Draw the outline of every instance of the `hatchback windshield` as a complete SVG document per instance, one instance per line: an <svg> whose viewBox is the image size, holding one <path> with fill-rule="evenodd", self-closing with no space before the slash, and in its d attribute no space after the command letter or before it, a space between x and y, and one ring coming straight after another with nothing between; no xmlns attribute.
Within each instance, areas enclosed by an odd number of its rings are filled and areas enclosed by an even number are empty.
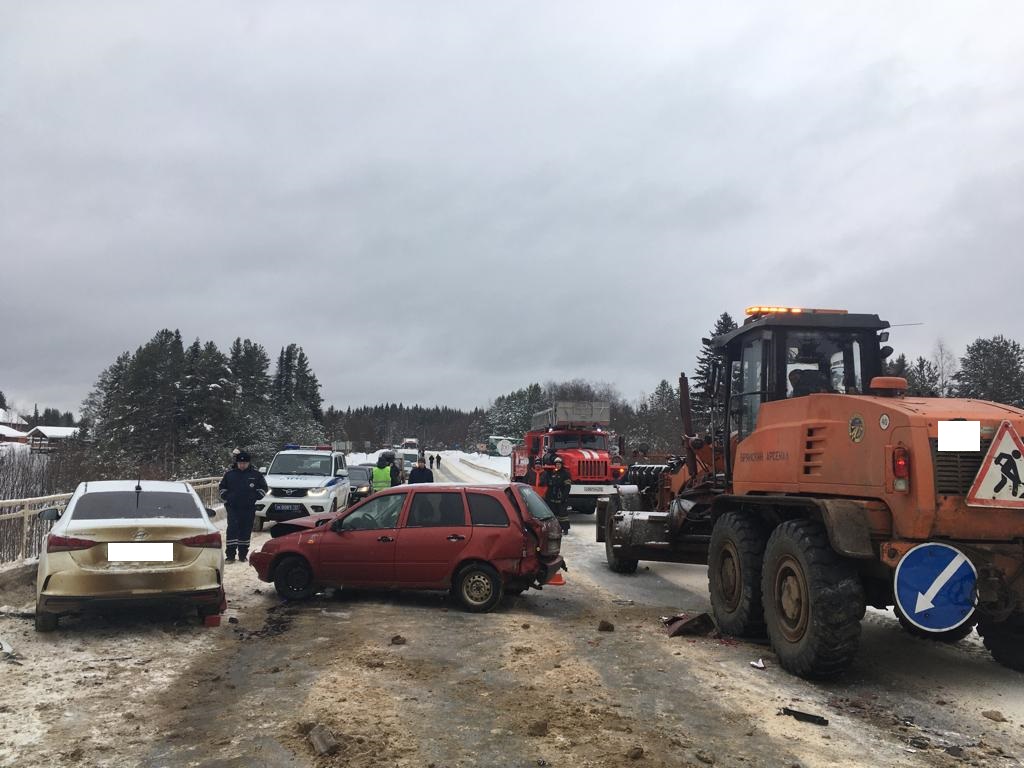
<svg viewBox="0 0 1024 768"><path fill-rule="evenodd" d="M138 493L130 491L110 491L84 494L75 505L71 517L76 520L130 519L137 518L171 518L182 519L203 517L202 512L191 495L187 493L179 493L144 491Z"/></svg>
<svg viewBox="0 0 1024 768"><path fill-rule="evenodd" d="M331 457L326 455L278 454L273 461L267 474L312 475L331 475Z"/></svg>
<svg viewBox="0 0 1024 768"><path fill-rule="evenodd" d="M525 503L528 511L533 518L540 520L550 519L554 517L553 513L542 498L529 486L516 484L515 488Z"/></svg>

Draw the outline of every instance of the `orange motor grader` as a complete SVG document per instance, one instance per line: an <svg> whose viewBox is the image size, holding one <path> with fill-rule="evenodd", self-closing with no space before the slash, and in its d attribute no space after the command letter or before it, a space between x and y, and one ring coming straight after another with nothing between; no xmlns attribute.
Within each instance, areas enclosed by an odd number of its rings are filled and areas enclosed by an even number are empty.
<svg viewBox="0 0 1024 768"><path fill-rule="evenodd" d="M714 400L712 436L693 436L685 377L681 377L683 455L658 467L631 466L625 482L638 485L642 494L618 498L598 509L598 534L612 571L632 573L640 560L707 563L711 605L720 630L731 635L768 637L784 669L806 678L828 677L842 672L855 658L865 606L894 607L903 627L917 635L947 641L960 640L976 626L992 656L1008 668L1024 670L1024 409L979 400L906 396L906 380L882 375L889 324L876 315L781 307L751 307L742 327L710 341L718 356L709 385ZM961 444L940 446L940 433L953 424Z"/></svg>

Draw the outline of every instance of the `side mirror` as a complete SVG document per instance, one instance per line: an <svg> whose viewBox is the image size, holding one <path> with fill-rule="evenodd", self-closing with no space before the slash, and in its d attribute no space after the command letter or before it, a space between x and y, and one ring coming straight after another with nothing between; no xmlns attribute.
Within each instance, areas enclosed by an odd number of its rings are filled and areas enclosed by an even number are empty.
<svg viewBox="0 0 1024 768"><path fill-rule="evenodd" d="M204 507L206 512L210 518L214 518L216 515L216 511L213 509L208 507Z"/></svg>
<svg viewBox="0 0 1024 768"><path fill-rule="evenodd" d="M49 508L42 510L38 513L38 517L43 520L51 521L55 521L59 519L62 513L62 511L56 508Z"/></svg>
<svg viewBox="0 0 1024 768"><path fill-rule="evenodd" d="M894 350L892 347L887 345L882 347L879 352L881 360L885 360L893 354Z"/></svg>
<svg viewBox="0 0 1024 768"><path fill-rule="evenodd" d="M346 478L350 475L349 474L347 469L340 469L336 471L335 475L338 477Z"/></svg>
<svg viewBox="0 0 1024 768"><path fill-rule="evenodd" d="M262 474L266 474L267 472L267 467L265 466L258 469L258 472Z"/></svg>
<svg viewBox="0 0 1024 768"><path fill-rule="evenodd" d="M342 517L331 522L330 528L333 532L340 533L345 530L343 526L344 520Z"/></svg>

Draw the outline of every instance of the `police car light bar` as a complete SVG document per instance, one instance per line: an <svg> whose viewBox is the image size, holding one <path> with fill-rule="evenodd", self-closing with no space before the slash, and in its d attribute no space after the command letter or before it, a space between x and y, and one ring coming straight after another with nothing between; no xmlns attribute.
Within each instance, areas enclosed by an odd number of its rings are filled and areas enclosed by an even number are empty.
<svg viewBox="0 0 1024 768"><path fill-rule="evenodd" d="M324 450L333 451L332 446L328 445L309 445L287 444L283 446L282 450Z"/></svg>
<svg viewBox="0 0 1024 768"><path fill-rule="evenodd" d="M745 314L749 316L763 314L848 314L848 310L830 309L806 308L774 306L752 306L746 308Z"/></svg>

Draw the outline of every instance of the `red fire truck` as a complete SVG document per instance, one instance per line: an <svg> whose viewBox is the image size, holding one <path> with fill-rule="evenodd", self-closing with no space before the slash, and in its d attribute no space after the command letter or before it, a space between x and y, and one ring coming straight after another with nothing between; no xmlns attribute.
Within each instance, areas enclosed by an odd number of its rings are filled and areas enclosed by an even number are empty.
<svg viewBox="0 0 1024 768"><path fill-rule="evenodd" d="M610 449L609 422L609 404L605 402L559 402L533 416L530 430L512 453L512 478L518 482L529 482L536 486L542 469L551 468L556 455L561 458L572 479L569 506L576 512L593 513L599 502L619 493L616 485L625 473L625 465L616 463ZM535 476L527 472L537 461L541 466L535 466Z"/></svg>

